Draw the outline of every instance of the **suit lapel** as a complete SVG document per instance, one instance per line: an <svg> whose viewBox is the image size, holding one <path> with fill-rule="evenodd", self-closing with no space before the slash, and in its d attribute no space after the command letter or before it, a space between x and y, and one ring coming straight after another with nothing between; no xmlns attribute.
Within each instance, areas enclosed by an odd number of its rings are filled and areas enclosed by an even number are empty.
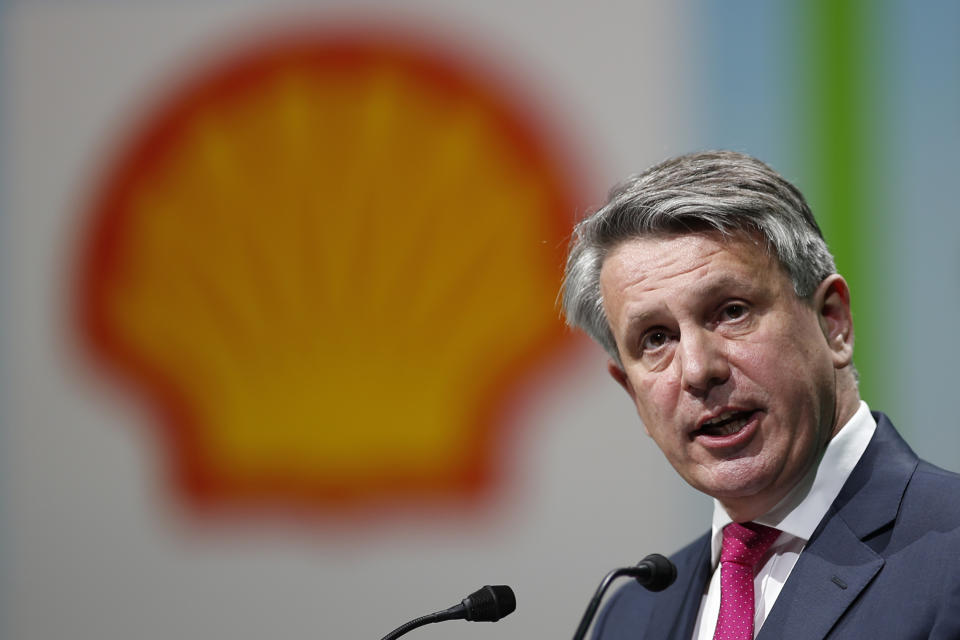
<svg viewBox="0 0 960 640"><path fill-rule="evenodd" d="M873 534L889 525L896 517L901 498L919 460L903 441L884 414L875 414L878 423L876 433L842 490L804 549L759 634L758 640L781 638L785 640L824 638L844 613L883 567L884 561L870 546L869 541Z"/></svg>
<svg viewBox="0 0 960 640"><path fill-rule="evenodd" d="M818 539L811 542L801 555L760 632L758 639L772 638L806 640L825 637L836 622L883 566L883 561L852 532L841 519L833 518Z"/></svg>

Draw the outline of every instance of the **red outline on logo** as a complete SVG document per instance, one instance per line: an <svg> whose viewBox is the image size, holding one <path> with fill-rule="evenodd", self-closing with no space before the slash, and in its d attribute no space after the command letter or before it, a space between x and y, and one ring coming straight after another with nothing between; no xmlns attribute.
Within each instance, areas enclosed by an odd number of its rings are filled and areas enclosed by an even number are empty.
<svg viewBox="0 0 960 640"><path fill-rule="evenodd" d="M385 479L342 493L282 482L244 487L222 482L209 473L194 435L198 427L179 388L119 340L111 330L104 312L109 280L123 261L124 209L141 175L149 174L199 107L256 87L261 80L290 65L333 65L346 69L388 59L453 95L468 96L494 117L525 162L556 178L549 191L553 194L551 243L556 243L558 287L563 253L573 217L585 201L582 182L558 148L556 136L548 135L542 117L535 120L531 111L509 97L521 94L477 64L436 45L426 47L422 38L365 26L332 31L303 28L281 31L230 55L171 92L172 97L147 114L120 153L113 157L88 214L75 289L77 322L81 339L90 353L144 398L158 414L176 493L198 512L255 508L312 513L342 511L366 510L372 506L412 502L407 496L467 499L468 503L481 498L496 481L495 453L504 435L504 399L558 350L576 341L558 322L555 330L518 357L484 394L474 424L470 426L472 461L457 477L443 480L406 475Z"/></svg>

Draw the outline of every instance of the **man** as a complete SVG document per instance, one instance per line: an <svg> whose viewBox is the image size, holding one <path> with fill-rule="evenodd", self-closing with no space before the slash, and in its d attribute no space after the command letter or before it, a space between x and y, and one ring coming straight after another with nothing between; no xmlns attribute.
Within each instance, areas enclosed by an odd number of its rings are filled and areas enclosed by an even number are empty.
<svg viewBox="0 0 960 640"><path fill-rule="evenodd" d="M848 285L838 273L810 209L798 190L759 160L731 152L706 152L671 159L631 179L612 193L607 204L576 227L566 272L563 300L568 323L582 328L609 352L609 373L629 394L647 431L679 474L693 487L715 498L713 530L676 554L678 581L661 593L650 593L634 583L615 594L596 623L595 636L604 640L625 638L960 638L960 477L918 460L882 413L872 414L859 397L853 354L854 334Z"/></svg>

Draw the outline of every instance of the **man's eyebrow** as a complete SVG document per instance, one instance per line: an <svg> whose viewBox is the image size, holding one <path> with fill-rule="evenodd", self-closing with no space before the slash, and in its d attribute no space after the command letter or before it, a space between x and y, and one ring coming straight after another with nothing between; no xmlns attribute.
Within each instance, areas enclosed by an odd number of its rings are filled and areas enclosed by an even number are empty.
<svg viewBox="0 0 960 640"><path fill-rule="evenodd" d="M758 287L757 279L728 274L725 274L713 279L705 278L706 282L694 284L690 289L695 295L699 295L703 297L710 297L727 291L731 289L748 292L756 290Z"/></svg>
<svg viewBox="0 0 960 640"><path fill-rule="evenodd" d="M662 309L659 307L651 309L646 309L636 313L628 314L626 319L628 328L627 333L631 333L636 330L640 326L647 324L650 318L660 315Z"/></svg>

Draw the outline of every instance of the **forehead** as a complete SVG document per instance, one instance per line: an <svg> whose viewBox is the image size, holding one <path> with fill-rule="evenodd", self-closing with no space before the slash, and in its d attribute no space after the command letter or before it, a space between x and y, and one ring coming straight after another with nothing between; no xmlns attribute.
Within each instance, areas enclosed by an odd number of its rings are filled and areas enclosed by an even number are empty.
<svg viewBox="0 0 960 640"><path fill-rule="evenodd" d="M708 293L708 290L726 286L777 287L790 285L789 279L777 260L771 256L762 240L748 235L723 236L719 234L692 234L640 237L620 243L606 256L601 271L601 287L604 299L625 295L633 297L649 292L682 289L685 294Z"/></svg>

